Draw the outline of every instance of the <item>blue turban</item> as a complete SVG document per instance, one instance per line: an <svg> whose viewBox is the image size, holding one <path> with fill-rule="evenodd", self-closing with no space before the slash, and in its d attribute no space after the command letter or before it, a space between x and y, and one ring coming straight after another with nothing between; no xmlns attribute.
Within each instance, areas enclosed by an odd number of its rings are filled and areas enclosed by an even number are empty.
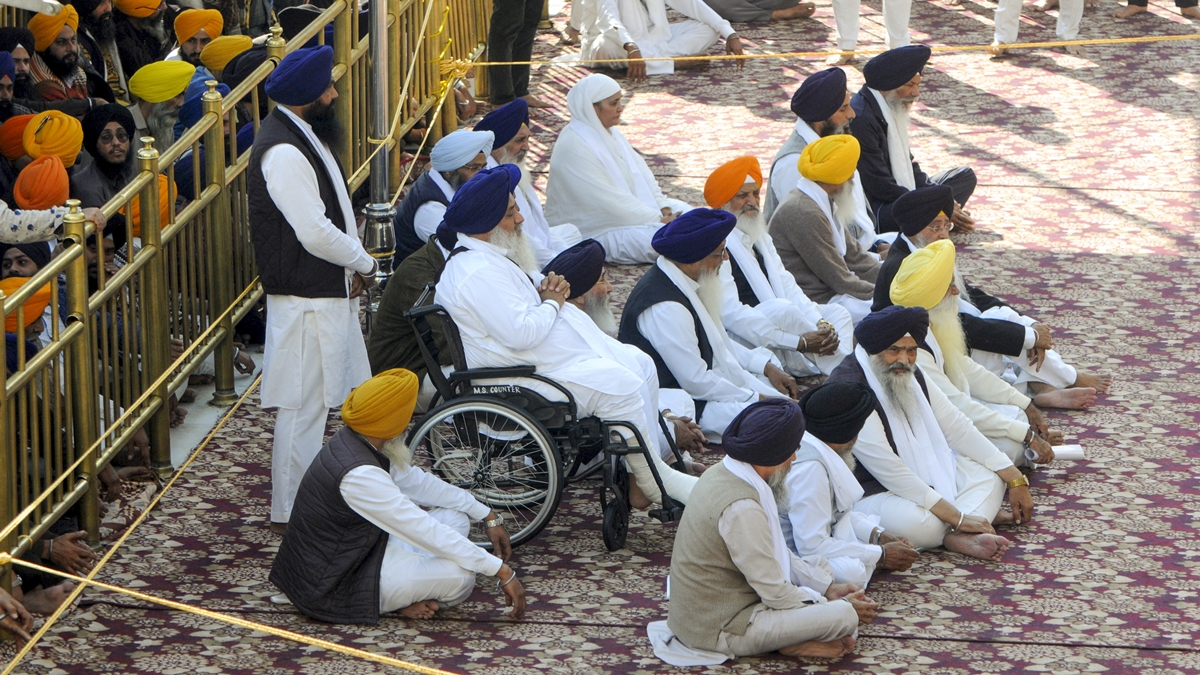
<svg viewBox="0 0 1200 675"><path fill-rule="evenodd" d="M906 192L891 205L890 215L896 229L908 237L912 237L930 225L941 212L948 217L952 217L955 203L953 189L947 185L933 184Z"/></svg>
<svg viewBox="0 0 1200 675"><path fill-rule="evenodd" d="M844 104L847 91L847 78L845 73L840 67L832 67L809 76L792 96L791 110L798 118L809 123L826 121Z"/></svg>
<svg viewBox="0 0 1200 675"><path fill-rule="evenodd" d="M873 312L863 319L854 330L854 336L867 353L873 355L883 352L907 335L911 335L918 344L924 342L929 326L928 312L922 307L903 308L897 305L892 305L880 311Z"/></svg>
<svg viewBox="0 0 1200 675"><path fill-rule="evenodd" d="M910 45L887 51L874 57L864 66L863 70L866 86L881 92L896 89L906 84L923 69L930 57L931 51L927 45Z"/></svg>
<svg viewBox="0 0 1200 675"><path fill-rule="evenodd" d="M457 246L457 233L450 229L444 221L438 225L435 235L440 245L448 251L453 251Z"/></svg>
<svg viewBox="0 0 1200 675"><path fill-rule="evenodd" d="M441 172L454 171L468 164L480 153L489 155L494 147L495 135L490 131L479 131L457 130L447 135L437 142L430 153L430 164L435 171Z"/></svg>
<svg viewBox="0 0 1200 675"><path fill-rule="evenodd" d="M203 115L203 100L202 102L203 91L201 93L186 99L184 103L179 110L178 119L185 130L190 128L200 121ZM215 90L224 97L229 95L231 90L226 84L219 84ZM208 91L206 87L204 91Z"/></svg>
<svg viewBox="0 0 1200 675"><path fill-rule="evenodd" d="M574 299L587 293L602 277L606 253L604 247L594 239L586 239L560 253L543 268L542 273L547 274L552 272L564 277L570 285L570 294L567 299Z"/></svg>
<svg viewBox="0 0 1200 675"><path fill-rule="evenodd" d="M514 165L504 164L494 168L480 171L456 191L443 217L443 224L451 231L464 234L482 234L492 231L504 217L508 207L508 199L519 183L521 176L520 169Z"/></svg>
<svg viewBox="0 0 1200 675"><path fill-rule="evenodd" d="M15 82L15 64L10 52L0 52L0 79L7 76L11 82Z"/></svg>
<svg viewBox="0 0 1200 675"><path fill-rule="evenodd" d="M805 431L805 418L799 406L787 398L770 398L752 404L747 407L732 420L722 435L722 448L730 458L757 466L772 467L786 462L798 448Z"/></svg>
<svg viewBox="0 0 1200 675"><path fill-rule="evenodd" d="M494 135L494 147L504 146L517 135L522 124L528 125L530 121L527 102L522 98L517 98L511 102L493 110L480 120L474 127L474 131L491 131Z"/></svg>
<svg viewBox="0 0 1200 675"><path fill-rule="evenodd" d="M309 104L319 99L332 83L333 53L332 46L323 46L299 49L287 55L266 79L266 94L280 104L292 106L301 106Z"/></svg>
<svg viewBox="0 0 1200 675"><path fill-rule="evenodd" d="M658 230L652 238L652 248L668 259L679 263L688 264L698 262L715 251L732 231L736 225L737 219L732 213L722 210L699 208L684 213Z"/></svg>

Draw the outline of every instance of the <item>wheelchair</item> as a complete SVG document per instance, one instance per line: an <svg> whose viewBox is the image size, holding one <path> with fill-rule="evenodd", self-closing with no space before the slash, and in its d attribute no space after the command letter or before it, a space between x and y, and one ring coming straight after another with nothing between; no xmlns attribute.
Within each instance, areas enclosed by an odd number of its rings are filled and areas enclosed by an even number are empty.
<svg viewBox="0 0 1200 675"><path fill-rule="evenodd" d="M431 281L406 316L417 337L418 346L436 392L429 409L406 437L416 465L423 466L447 482L465 490L504 518L513 547L531 540L547 525L555 513L566 485L601 473L600 504L603 515L602 536L607 550L614 551L625 545L630 515L627 471L621 458L638 452L644 456L662 496L663 506L649 510L650 516L664 523L680 520L684 506L668 496L641 432L627 421L604 421L594 416L580 418L573 394L560 384L537 374L533 365L484 368L468 368L458 328L445 309L429 301L435 287ZM451 353L453 372L443 373L429 318L439 321ZM515 384L492 384L518 378L540 381L558 391L565 401L552 401L532 389ZM492 546L477 524L470 534L472 541L489 550ZM680 468L684 462L670 435L665 433ZM636 440L636 447L626 442L621 429Z"/></svg>

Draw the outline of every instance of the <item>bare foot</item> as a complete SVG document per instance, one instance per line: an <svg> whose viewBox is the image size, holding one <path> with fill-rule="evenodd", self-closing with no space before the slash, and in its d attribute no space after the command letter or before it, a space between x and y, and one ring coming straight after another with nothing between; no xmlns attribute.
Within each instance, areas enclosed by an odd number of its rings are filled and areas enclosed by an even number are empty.
<svg viewBox="0 0 1200 675"><path fill-rule="evenodd" d="M640 488L632 475L629 475L629 500L631 508L639 510L649 508L653 503L650 499L646 497L644 493Z"/></svg>
<svg viewBox="0 0 1200 675"><path fill-rule="evenodd" d="M1100 0L1085 0L1085 9L1097 9L1100 5Z"/></svg>
<svg viewBox="0 0 1200 675"><path fill-rule="evenodd" d="M997 513L997 515L991 523L995 526L1009 526L1014 524L1014 517L1011 510L1003 509Z"/></svg>
<svg viewBox="0 0 1200 675"><path fill-rule="evenodd" d="M699 462L684 459L684 464L688 474L695 476L699 476L703 474L707 467Z"/></svg>
<svg viewBox="0 0 1200 675"><path fill-rule="evenodd" d="M170 409L170 427L173 428L177 427L183 424L188 414L188 410L178 405L178 402L173 395L170 400L175 402L173 406Z"/></svg>
<svg viewBox="0 0 1200 675"><path fill-rule="evenodd" d="M578 44L581 35L579 30L569 25L564 32L560 35L560 39L563 44L572 45Z"/></svg>
<svg viewBox="0 0 1200 675"><path fill-rule="evenodd" d="M1134 5L1130 4L1114 13L1112 17L1119 19L1125 19L1134 16L1134 15L1148 11L1147 7Z"/></svg>
<svg viewBox="0 0 1200 675"><path fill-rule="evenodd" d="M439 607L438 603L433 600L421 601L402 609L398 610L399 614L407 618L416 619L427 619L432 618Z"/></svg>
<svg viewBox="0 0 1200 675"><path fill-rule="evenodd" d="M771 20L784 20L811 17L815 11L815 4L811 2L801 2L795 6L784 9L774 10L771 16Z"/></svg>
<svg viewBox="0 0 1200 675"><path fill-rule="evenodd" d="M843 50L840 55L832 56L827 59L826 64L830 66L836 66L847 65L855 62L856 58L855 54L853 50Z"/></svg>
<svg viewBox="0 0 1200 675"><path fill-rule="evenodd" d="M551 103L542 100L533 94L529 94L521 98L524 98L530 108L548 108L553 107Z"/></svg>
<svg viewBox="0 0 1200 675"><path fill-rule="evenodd" d="M828 642L809 641L781 648L779 652L786 656L814 658L839 658L848 654L853 650L855 643L855 638L848 637Z"/></svg>
<svg viewBox="0 0 1200 675"><path fill-rule="evenodd" d="M1081 373L1077 373L1077 378L1075 382L1072 386L1074 388L1093 388L1099 393L1107 393L1112 383L1112 377L1107 375L1096 375Z"/></svg>
<svg viewBox="0 0 1200 675"><path fill-rule="evenodd" d="M285 535L287 530L288 525L287 523L271 522L270 527L271 532L280 536Z"/></svg>
<svg viewBox="0 0 1200 675"><path fill-rule="evenodd" d="M1044 12L1059 6L1059 0L1038 0L1040 1L1028 6L1035 11Z"/></svg>
<svg viewBox="0 0 1200 675"><path fill-rule="evenodd" d="M1200 19L1200 7L1194 6L1189 7L1180 8L1181 15L1192 18L1196 19Z"/></svg>
<svg viewBox="0 0 1200 675"><path fill-rule="evenodd" d="M191 403L195 401L197 397L197 391L191 387L185 389L183 395L179 397L179 403Z"/></svg>
<svg viewBox="0 0 1200 675"><path fill-rule="evenodd" d="M1092 388L1072 388L1063 390L1052 389L1038 394L1034 397L1035 405L1040 408L1085 409L1094 404L1096 399L1096 390Z"/></svg>
<svg viewBox="0 0 1200 675"><path fill-rule="evenodd" d="M1081 45L1065 45L1063 48L1065 53L1073 56L1080 57L1084 56L1086 52L1085 48Z"/></svg>
<svg viewBox="0 0 1200 675"><path fill-rule="evenodd" d="M959 532L946 535L943 541L943 546L949 550L980 559L1000 560L1010 544L1009 540L1001 536L992 534L976 534Z"/></svg>
<svg viewBox="0 0 1200 675"><path fill-rule="evenodd" d="M62 583L46 588L39 589L25 594L22 603L29 612L36 614L50 615L62 605L73 590L75 586L74 582L64 580Z"/></svg>
<svg viewBox="0 0 1200 675"><path fill-rule="evenodd" d="M1007 50L1004 43L994 41L991 45L985 48L985 51L993 58L998 58L1002 57L1006 54Z"/></svg>

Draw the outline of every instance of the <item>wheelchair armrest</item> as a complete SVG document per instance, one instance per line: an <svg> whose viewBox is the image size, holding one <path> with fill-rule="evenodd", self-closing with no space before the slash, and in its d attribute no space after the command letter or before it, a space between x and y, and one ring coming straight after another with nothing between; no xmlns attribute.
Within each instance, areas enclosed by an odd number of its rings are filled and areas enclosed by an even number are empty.
<svg viewBox="0 0 1200 675"><path fill-rule="evenodd" d="M414 319L432 314L443 313L446 311L439 305L433 304L414 307L404 312L404 316L409 319Z"/></svg>
<svg viewBox="0 0 1200 675"><path fill-rule="evenodd" d="M530 377L534 375L537 367L530 365L518 366L482 368L475 368L455 371L449 374L450 381L455 383L479 379L490 379L524 377Z"/></svg>

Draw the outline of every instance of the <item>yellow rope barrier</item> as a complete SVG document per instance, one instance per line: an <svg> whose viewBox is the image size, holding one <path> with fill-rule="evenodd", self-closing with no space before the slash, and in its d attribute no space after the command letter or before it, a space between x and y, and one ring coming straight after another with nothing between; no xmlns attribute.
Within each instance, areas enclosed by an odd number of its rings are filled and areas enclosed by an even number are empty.
<svg viewBox="0 0 1200 675"><path fill-rule="evenodd" d="M456 60L447 64L443 62L443 69L448 68L450 76L442 81L439 93L439 99L429 123L427 130L414 154L414 158L400 183L398 188L391 200L390 205L394 207L399 199L416 166L416 159L424 148L429 138L428 129L434 128L444 107L445 101L453 91L453 87L449 85L464 74L466 69L461 66L466 62Z"/></svg>

